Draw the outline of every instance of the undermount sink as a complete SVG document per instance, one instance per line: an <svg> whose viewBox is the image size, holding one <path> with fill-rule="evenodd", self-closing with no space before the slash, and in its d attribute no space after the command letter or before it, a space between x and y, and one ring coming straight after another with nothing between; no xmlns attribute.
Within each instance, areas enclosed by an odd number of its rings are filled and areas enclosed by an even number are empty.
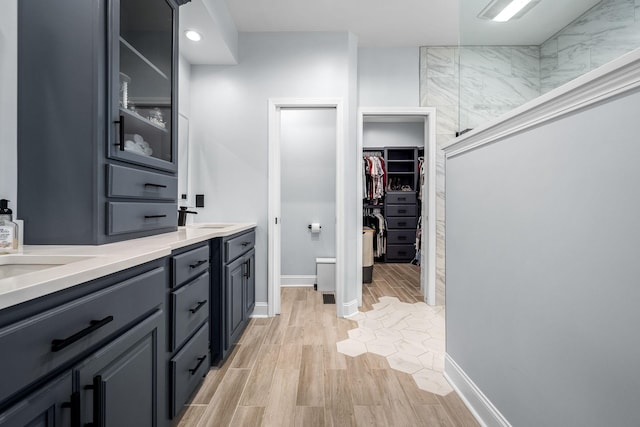
<svg viewBox="0 0 640 427"><path fill-rule="evenodd" d="M85 256L49 255L34 255L10 254L8 255L0 255L0 280L50 268L92 258Z"/></svg>
<svg viewBox="0 0 640 427"><path fill-rule="evenodd" d="M234 224L226 223L203 223L201 224L195 223L191 225L191 227L198 228L204 228L219 229L226 228L233 225Z"/></svg>

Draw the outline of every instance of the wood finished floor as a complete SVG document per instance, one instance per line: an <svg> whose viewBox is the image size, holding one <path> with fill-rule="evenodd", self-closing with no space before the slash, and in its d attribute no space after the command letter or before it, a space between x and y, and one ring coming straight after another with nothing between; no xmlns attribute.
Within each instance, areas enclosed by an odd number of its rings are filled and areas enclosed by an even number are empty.
<svg viewBox="0 0 640 427"><path fill-rule="evenodd" d="M310 288L283 288L281 314L275 318L251 320L240 341L223 367L212 369L180 420L179 427L208 426L274 426L336 426L479 426L455 392L443 397L419 389L410 375L391 369L385 358L369 353L353 358L337 352L335 343L348 337L347 331L356 327L356 322L335 317L335 305L323 305L321 294ZM375 264L374 269L374 282L364 286L362 311L368 311L380 296L394 296L405 302L422 302L419 287L419 269L409 264Z"/></svg>

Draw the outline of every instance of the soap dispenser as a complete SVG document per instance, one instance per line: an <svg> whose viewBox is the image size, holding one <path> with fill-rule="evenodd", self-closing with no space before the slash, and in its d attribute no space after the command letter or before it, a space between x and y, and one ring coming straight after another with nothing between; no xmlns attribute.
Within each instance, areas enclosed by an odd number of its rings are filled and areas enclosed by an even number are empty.
<svg viewBox="0 0 640 427"><path fill-rule="evenodd" d="M8 200L4 199L0 199L0 254L14 253L18 252L19 245L18 240L19 236L18 231L18 226L12 219L12 210L8 208Z"/></svg>

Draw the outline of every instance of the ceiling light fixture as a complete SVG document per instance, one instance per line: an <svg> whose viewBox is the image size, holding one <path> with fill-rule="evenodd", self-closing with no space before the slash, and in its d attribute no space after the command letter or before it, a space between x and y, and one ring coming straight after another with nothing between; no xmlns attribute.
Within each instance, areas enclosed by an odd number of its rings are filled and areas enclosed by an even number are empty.
<svg viewBox="0 0 640 427"><path fill-rule="evenodd" d="M478 17L491 20L498 22L506 22L512 19L518 19L526 13L537 4L541 0L493 0L479 13Z"/></svg>
<svg viewBox="0 0 640 427"><path fill-rule="evenodd" d="M202 38L201 34L198 32L194 30L186 30L185 33L185 35L189 40L194 41L196 42L201 40Z"/></svg>

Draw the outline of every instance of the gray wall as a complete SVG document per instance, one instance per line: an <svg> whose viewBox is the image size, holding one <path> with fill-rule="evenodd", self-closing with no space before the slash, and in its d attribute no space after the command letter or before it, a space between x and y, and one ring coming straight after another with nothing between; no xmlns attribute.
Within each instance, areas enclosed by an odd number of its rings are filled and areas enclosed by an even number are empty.
<svg viewBox="0 0 640 427"><path fill-rule="evenodd" d="M358 73L359 105L363 107L373 107L390 106L411 107L419 105L419 48L415 47L401 48L358 48Z"/></svg>
<svg viewBox="0 0 640 427"><path fill-rule="evenodd" d="M17 205L17 0L3 0L0 4L0 154L0 198L10 199L10 204L15 214Z"/></svg>
<svg viewBox="0 0 640 427"><path fill-rule="evenodd" d="M350 101L352 65L352 39L348 33L239 33L239 64L234 66L192 66L191 95L191 137L193 192L206 194L207 206L199 211L198 221L250 221L257 222L256 263L256 297L259 302L267 302L268 160L268 98L288 97L339 97L345 99L347 112L345 122L351 137L347 139L346 180L354 185L346 185L347 200L354 201L345 208L354 213L356 208L355 167L355 143L353 126L355 102ZM355 215L351 214L353 224L347 224L347 254L353 258L355 243ZM355 262L347 258L347 284L355 282ZM356 298L355 288L347 290L347 300Z"/></svg>
<svg viewBox="0 0 640 427"><path fill-rule="evenodd" d="M281 275L315 275L315 258L335 257L336 181L336 109L282 109L281 114L281 258ZM308 229L308 225L315 222L321 223L322 228L319 234L313 233Z"/></svg>
<svg viewBox="0 0 640 427"><path fill-rule="evenodd" d="M640 236L640 202L638 196L640 145L637 140L637 119L640 112L640 92L575 113L447 160L447 352L513 426L637 426L640 421L640 343L637 329L640 324L639 248Z"/></svg>
<svg viewBox="0 0 640 427"><path fill-rule="evenodd" d="M424 123L414 122L365 122L363 125L363 147L398 147L409 146L424 147Z"/></svg>

